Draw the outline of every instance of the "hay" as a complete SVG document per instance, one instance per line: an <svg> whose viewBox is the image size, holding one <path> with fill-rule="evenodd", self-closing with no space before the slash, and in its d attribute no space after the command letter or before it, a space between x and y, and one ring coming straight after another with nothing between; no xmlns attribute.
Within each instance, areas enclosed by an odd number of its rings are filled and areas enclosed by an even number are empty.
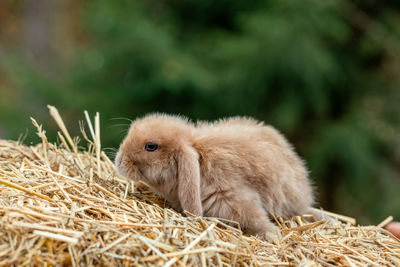
<svg viewBox="0 0 400 267"><path fill-rule="evenodd" d="M400 265L400 242L388 232L376 226L356 226L338 222L333 226L322 221L310 221L308 216L296 217L286 221L278 217L277 222L280 228L279 239L273 242L262 241L252 236L243 235L236 223L209 218L186 217L165 206L162 200L150 192L144 184L128 181L117 174L112 163L100 149L99 136L99 119L98 114L94 128L86 114L92 139L83 134L90 147L84 151L78 149L77 140L71 138L56 109L50 107L53 116L64 133L59 133L61 145L49 143L42 128L33 120L43 141L39 145L27 147L17 142L0 140L0 265L55 266L61 265L84 266L100 265L113 266L143 265L156 266L251 266L275 265L330 266L335 265L354 266L377 265Z"/></svg>

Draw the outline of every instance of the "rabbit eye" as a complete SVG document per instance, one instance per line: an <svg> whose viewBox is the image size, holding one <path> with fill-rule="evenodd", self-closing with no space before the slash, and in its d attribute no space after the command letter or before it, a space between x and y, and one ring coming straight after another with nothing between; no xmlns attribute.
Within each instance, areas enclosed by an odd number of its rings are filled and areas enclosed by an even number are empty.
<svg viewBox="0 0 400 267"><path fill-rule="evenodd" d="M156 149L157 151L158 145L158 144L150 142L149 142L145 144L145 150L151 152L155 151Z"/></svg>

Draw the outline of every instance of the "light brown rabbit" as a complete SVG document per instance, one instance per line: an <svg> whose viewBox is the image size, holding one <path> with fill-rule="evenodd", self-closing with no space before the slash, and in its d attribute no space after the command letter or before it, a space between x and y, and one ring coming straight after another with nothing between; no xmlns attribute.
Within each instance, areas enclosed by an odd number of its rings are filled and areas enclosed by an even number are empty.
<svg viewBox="0 0 400 267"><path fill-rule="evenodd" d="M269 215L288 217L309 212L313 201L313 193L304 164L287 141L277 130L253 119L237 117L221 120L214 123L201 122L194 124L183 117L160 114L152 114L133 122L126 137L120 147L115 163L120 173L134 180L144 180L155 193L163 197L177 210L186 210L198 216L217 217L238 221L249 233L264 237L266 233L274 234L276 226L270 220Z"/></svg>

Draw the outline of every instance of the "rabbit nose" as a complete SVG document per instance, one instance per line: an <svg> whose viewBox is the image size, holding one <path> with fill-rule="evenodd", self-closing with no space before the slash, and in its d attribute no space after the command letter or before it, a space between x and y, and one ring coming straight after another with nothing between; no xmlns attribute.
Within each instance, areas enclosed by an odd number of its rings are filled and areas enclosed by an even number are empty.
<svg viewBox="0 0 400 267"><path fill-rule="evenodd" d="M118 151L116 156L115 159L114 164L116 168L120 173L122 172L122 168L123 154L122 155L121 151Z"/></svg>
<svg viewBox="0 0 400 267"><path fill-rule="evenodd" d="M118 151L115 158L114 163L115 166L118 166L120 164L121 160L121 153L122 152Z"/></svg>
<svg viewBox="0 0 400 267"><path fill-rule="evenodd" d="M125 155L120 151L119 150L116 156L115 161L114 163L117 170L119 174L124 175L122 176L128 177L128 172L126 164Z"/></svg>

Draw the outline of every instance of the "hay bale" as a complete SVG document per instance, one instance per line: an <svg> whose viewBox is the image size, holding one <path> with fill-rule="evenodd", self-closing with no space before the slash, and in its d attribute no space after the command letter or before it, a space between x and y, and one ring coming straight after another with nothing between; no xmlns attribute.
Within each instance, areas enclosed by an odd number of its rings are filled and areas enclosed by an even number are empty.
<svg viewBox="0 0 400 267"><path fill-rule="evenodd" d="M0 266L15 265L41 266L45 264L54 266L63 265L81 266L102 265L112 266L145 265L183 266L280 265L326 266L337 265L353 266L376 265L400 265L400 241L381 228L374 226L356 226L338 222L333 226L322 221L308 222L306 216L298 217L288 220L276 219L281 231L278 240L269 243L252 236L243 235L237 224L212 218L186 217L169 208L143 184L135 184L118 175L111 161L100 150L98 116L94 128L88 118L92 142L83 131L84 138L90 143L87 150L79 151L76 141L72 140L57 111L52 107L52 114L63 132L60 136L61 145L48 143L45 133L35 121L42 144L28 147L13 141L0 140Z"/></svg>

